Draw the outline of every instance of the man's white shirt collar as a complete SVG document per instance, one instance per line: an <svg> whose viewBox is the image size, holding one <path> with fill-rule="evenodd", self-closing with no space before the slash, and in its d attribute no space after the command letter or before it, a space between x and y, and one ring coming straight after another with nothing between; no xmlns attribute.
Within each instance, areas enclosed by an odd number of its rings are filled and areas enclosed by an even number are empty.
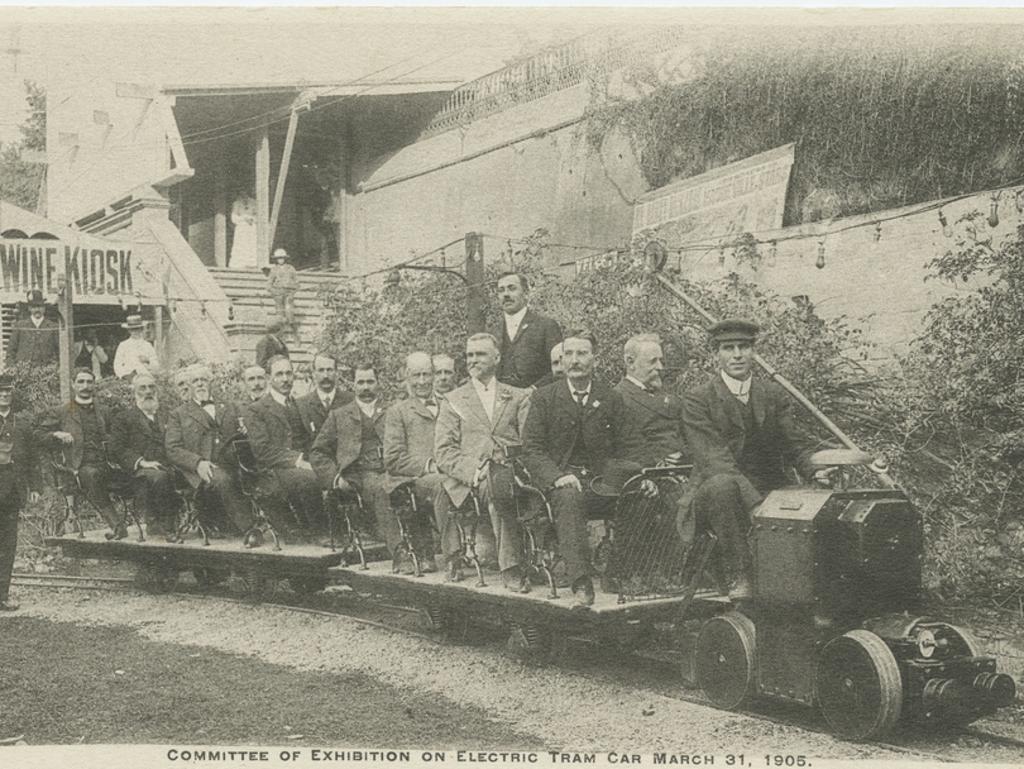
<svg viewBox="0 0 1024 769"><path fill-rule="evenodd" d="M527 305L514 314L504 314L506 331L510 340L515 338L527 311Z"/></svg>
<svg viewBox="0 0 1024 769"><path fill-rule="evenodd" d="M278 403L283 406L287 406L287 397L279 392L273 388L269 388L272 398Z"/></svg>
<svg viewBox="0 0 1024 769"><path fill-rule="evenodd" d="M367 403L357 398L356 401L359 408L364 415L369 418L373 418L376 411L377 400Z"/></svg>
<svg viewBox="0 0 1024 769"><path fill-rule="evenodd" d="M720 370L721 377L729 390L735 396L744 404L748 403L750 388L754 377L750 376L743 380L738 380L727 374L724 370Z"/></svg>
<svg viewBox="0 0 1024 769"><path fill-rule="evenodd" d="M496 386L497 382L496 378L492 377L489 383L486 385L476 378L471 376L471 381L476 393L482 404L489 419L493 417L494 406L496 394Z"/></svg>
<svg viewBox="0 0 1024 769"><path fill-rule="evenodd" d="M37 320L33 317L30 316L30 319L35 327L36 329L40 328L42 324L46 317L42 317Z"/></svg>
<svg viewBox="0 0 1024 769"><path fill-rule="evenodd" d="M626 379L642 390L647 391L648 388L641 382L633 376L627 374L625 377Z"/></svg>
<svg viewBox="0 0 1024 769"><path fill-rule="evenodd" d="M333 389L326 395L320 390L318 388L317 393L319 398L321 402L324 406L329 408L330 404L334 402L333 401L335 396L336 389Z"/></svg>
<svg viewBox="0 0 1024 769"><path fill-rule="evenodd" d="M593 381L593 379L589 379L587 386L582 390L577 389L567 377L566 382L573 400L578 402L576 393L583 392L587 395L584 399L584 405L590 402L590 398Z"/></svg>

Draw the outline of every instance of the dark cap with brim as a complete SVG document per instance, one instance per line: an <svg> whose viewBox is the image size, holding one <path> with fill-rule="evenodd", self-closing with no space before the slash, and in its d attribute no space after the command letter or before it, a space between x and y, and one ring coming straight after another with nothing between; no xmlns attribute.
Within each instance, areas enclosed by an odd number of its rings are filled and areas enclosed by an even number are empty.
<svg viewBox="0 0 1024 769"><path fill-rule="evenodd" d="M751 320L733 318L720 321L708 329L709 338L714 344L735 341L755 342L761 330L760 326Z"/></svg>

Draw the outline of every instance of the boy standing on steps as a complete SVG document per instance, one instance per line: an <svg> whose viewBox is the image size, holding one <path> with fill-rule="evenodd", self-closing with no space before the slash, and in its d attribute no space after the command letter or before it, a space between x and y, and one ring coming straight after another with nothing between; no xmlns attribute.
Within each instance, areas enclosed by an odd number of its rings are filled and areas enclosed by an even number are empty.
<svg viewBox="0 0 1024 769"><path fill-rule="evenodd" d="M296 330L294 316L294 297L299 289L299 281L295 268L287 263L288 255L285 249L280 247L274 250L272 257L273 265L269 268L268 279L268 292L276 304L277 316L294 334Z"/></svg>

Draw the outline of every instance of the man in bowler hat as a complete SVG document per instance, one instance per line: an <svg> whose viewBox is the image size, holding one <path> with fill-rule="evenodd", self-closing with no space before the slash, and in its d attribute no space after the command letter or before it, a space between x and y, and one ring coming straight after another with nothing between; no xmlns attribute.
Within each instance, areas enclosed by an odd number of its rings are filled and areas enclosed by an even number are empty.
<svg viewBox="0 0 1024 769"><path fill-rule="evenodd" d="M59 346L58 325L53 321L45 318L45 304L41 290L32 290L28 296L29 318L16 321L7 344L7 366L23 364L38 366L58 364L59 358Z"/></svg>

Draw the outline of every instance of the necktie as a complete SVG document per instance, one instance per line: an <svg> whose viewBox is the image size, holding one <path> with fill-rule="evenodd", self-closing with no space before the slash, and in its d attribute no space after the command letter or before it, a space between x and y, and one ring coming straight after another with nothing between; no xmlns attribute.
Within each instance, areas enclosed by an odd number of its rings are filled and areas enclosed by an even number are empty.
<svg viewBox="0 0 1024 769"><path fill-rule="evenodd" d="M579 406L582 407L585 405L588 393L585 391L574 391L573 394Z"/></svg>
<svg viewBox="0 0 1024 769"><path fill-rule="evenodd" d="M200 402L201 407L205 408L205 407L214 405L214 401L207 399L209 400L204 400Z"/></svg>

